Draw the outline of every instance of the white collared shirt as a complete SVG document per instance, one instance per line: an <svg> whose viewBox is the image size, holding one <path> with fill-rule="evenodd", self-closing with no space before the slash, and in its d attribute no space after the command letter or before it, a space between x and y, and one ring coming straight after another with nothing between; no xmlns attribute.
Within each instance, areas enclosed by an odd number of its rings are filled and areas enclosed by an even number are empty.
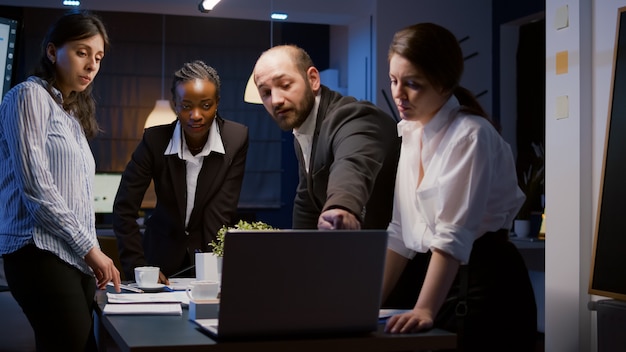
<svg viewBox="0 0 626 352"><path fill-rule="evenodd" d="M303 154L306 171L308 172L309 170L310 159L312 150L312 144L316 126L317 116L318 111L321 98L321 94L319 92L315 98L315 102L313 107L310 113L307 118L302 125L298 128L293 130L293 136L298 140Z"/></svg>
<svg viewBox="0 0 626 352"><path fill-rule="evenodd" d="M444 251L464 264L468 262L474 241L487 232L510 228L515 217L524 199L524 193L518 188L514 160L510 147L486 119L461 112L459 102L455 97L451 97L430 122L423 126L414 121L401 121L398 125L399 134L403 139L396 180L393 217L389 227L389 248L410 259L417 252L424 252L434 248ZM417 187L420 157L425 171L421 184ZM420 151L420 138L422 147Z"/></svg>
<svg viewBox="0 0 626 352"><path fill-rule="evenodd" d="M165 151L164 155L168 155L177 154L179 158L185 161L186 169L186 181L187 189L185 226L187 226L193 209L199 173L202 167L204 158L213 152L225 154L223 142L220 134L218 125L215 119L210 127L208 139L202 151L196 155L192 155L187 146L184 134L181 129L180 121L177 122L171 139Z"/></svg>

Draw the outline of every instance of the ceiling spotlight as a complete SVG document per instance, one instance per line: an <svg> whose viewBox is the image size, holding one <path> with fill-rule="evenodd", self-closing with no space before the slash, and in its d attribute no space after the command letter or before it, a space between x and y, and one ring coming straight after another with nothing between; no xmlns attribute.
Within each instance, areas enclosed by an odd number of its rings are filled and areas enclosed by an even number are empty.
<svg viewBox="0 0 626 352"><path fill-rule="evenodd" d="M220 2L220 0L203 0L205 1L201 1L198 6L200 12L204 13L208 13L209 12L213 9L216 4Z"/></svg>
<svg viewBox="0 0 626 352"><path fill-rule="evenodd" d="M64 0L63 3L64 6L74 6L78 7L80 5L80 1L68 0Z"/></svg>
<svg viewBox="0 0 626 352"><path fill-rule="evenodd" d="M276 20L286 20L288 16L286 13L276 13L276 12L271 14L271 19Z"/></svg>

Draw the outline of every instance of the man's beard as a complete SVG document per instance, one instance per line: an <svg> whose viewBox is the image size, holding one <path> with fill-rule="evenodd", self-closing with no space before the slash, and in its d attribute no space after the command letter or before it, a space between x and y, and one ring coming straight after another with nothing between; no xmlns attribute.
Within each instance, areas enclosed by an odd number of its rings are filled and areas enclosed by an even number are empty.
<svg viewBox="0 0 626 352"><path fill-rule="evenodd" d="M315 95L310 86L307 84L307 89L304 95L303 100L302 109L297 110L296 113L297 114L293 124L293 128L297 128L301 126L306 120L310 113L313 108L315 101Z"/></svg>
<svg viewBox="0 0 626 352"><path fill-rule="evenodd" d="M306 120L310 113L313 108L315 101L315 95L310 86L308 86L303 98L302 105L295 107L292 111L294 114L293 118L289 118L281 120L280 121L277 117L273 118L278 122L280 128L286 131L292 130L301 126Z"/></svg>

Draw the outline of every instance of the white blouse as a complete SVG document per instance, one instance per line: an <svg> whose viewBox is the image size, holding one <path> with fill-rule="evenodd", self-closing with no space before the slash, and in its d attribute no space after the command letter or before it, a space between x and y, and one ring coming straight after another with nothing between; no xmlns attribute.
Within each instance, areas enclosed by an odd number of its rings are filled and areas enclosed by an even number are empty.
<svg viewBox="0 0 626 352"><path fill-rule="evenodd" d="M172 137L164 154L167 155L177 154L179 158L186 162L186 184L187 188L186 203L186 209L185 226L187 226L195 203L195 198L198 176L201 170L203 164L204 158L212 152L226 154L217 121L214 119L209 131L209 135L202 151L194 156L189 150L187 145L180 121L177 121Z"/></svg>
<svg viewBox="0 0 626 352"><path fill-rule="evenodd" d="M399 135L403 138L396 180L394 205L392 221L388 227L389 237L388 248L410 259L417 252L426 252L430 249L436 248L451 255L463 264L468 262L474 241L487 232L510 228L515 217L525 198L518 186L514 159L510 148L487 119L461 112L458 100L453 95L430 122L423 126L419 122L402 120L398 125ZM424 169L423 178L418 188L420 158Z"/></svg>

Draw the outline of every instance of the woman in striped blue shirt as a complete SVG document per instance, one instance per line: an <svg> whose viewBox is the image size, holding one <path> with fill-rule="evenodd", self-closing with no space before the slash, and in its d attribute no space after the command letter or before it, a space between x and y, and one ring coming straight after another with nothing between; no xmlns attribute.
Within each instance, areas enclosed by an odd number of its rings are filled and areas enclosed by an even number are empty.
<svg viewBox="0 0 626 352"><path fill-rule="evenodd" d="M108 37L104 26L99 18L86 12L73 11L62 16L49 30L43 42L40 62L33 75L7 93L0 106L0 203L4 204L0 212L0 252L4 259L6 279L12 294L22 308L34 330L38 350L97 351L93 330L92 312L96 287L103 289L111 280L119 293L120 275L112 260L101 251L96 236L92 194L95 164L87 139L98 132L94 101L91 94L92 82L99 70L108 42Z"/></svg>

